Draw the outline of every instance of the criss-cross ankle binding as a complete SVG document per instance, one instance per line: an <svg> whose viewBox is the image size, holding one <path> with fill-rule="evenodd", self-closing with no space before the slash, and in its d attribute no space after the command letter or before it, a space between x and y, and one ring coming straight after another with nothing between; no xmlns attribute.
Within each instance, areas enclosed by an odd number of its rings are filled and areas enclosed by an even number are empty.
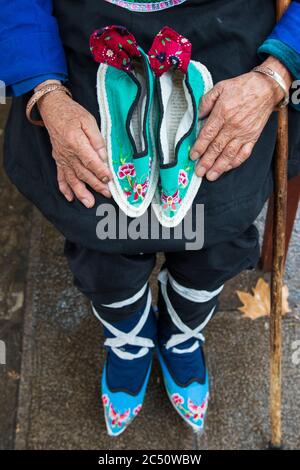
<svg viewBox="0 0 300 470"><path fill-rule="evenodd" d="M169 317L163 322L159 331L158 350L158 355L162 370L167 393L172 404L184 421L190 425L195 432L202 432L208 404L209 392L208 376L202 346L205 339L202 331L214 314L216 304L212 307L204 320L196 328L192 328L185 324L176 311L168 294L168 288L193 304L197 303L202 304L212 301L221 292L223 285L212 291L198 290L185 287L175 280L166 268L158 276L164 307L164 314Z"/></svg>
<svg viewBox="0 0 300 470"><path fill-rule="evenodd" d="M92 305L94 314L101 322L109 332L115 336L114 338L107 338L104 345L111 348L111 349L120 359L131 360L142 357L148 354L150 348L154 348L154 343L152 339L142 337L138 335L143 328L148 318L151 307L151 291L149 290L145 309L136 326L128 333L123 332L103 319ZM142 349L135 353L128 352L123 349L125 345L138 346ZM105 305L108 307L112 305Z"/></svg>
<svg viewBox="0 0 300 470"><path fill-rule="evenodd" d="M176 282L176 289L177 293L181 293L184 288L185 292L185 296L188 300L192 300L188 296L188 289L185 288L179 285L166 269L159 274L158 278L161 284L162 294L166 303L167 309L173 324L182 332L177 334L172 334L172 335L165 345L166 350L172 348L173 353L181 354L195 351L200 345L199 340L204 343L205 339L204 336L201 332L211 318L215 309L215 305L211 310L205 320L198 326L194 329L189 328L180 318L173 307L167 293L167 282L169 278L172 288ZM175 347L193 338L195 338L193 345L186 349L179 349ZM201 294L201 291L194 291ZM218 291L222 290L222 286Z"/></svg>
<svg viewBox="0 0 300 470"><path fill-rule="evenodd" d="M152 350L155 345L154 339L156 335L156 318L151 306L151 291L147 283L135 294L127 299L108 304L103 304L96 308L92 306L94 314L104 326L104 333L107 337L104 343L108 350L106 361L103 369L101 386L102 390L102 400L107 431L110 436L116 436L123 432L127 427L141 411L152 365ZM147 296L144 309L133 313L128 317L122 318L122 307L126 307L127 311L130 305L134 306L141 297ZM108 311L120 310L120 320L112 324L101 316L101 307ZM146 295L147 288L149 289Z"/></svg>

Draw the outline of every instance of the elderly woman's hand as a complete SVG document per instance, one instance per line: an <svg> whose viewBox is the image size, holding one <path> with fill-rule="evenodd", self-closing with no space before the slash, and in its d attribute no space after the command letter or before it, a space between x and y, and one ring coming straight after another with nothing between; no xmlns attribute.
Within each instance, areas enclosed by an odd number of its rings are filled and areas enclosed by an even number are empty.
<svg viewBox="0 0 300 470"><path fill-rule="evenodd" d="M251 72L235 78L220 82L209 92L203 98L200 111L200 119L209 116L198 137L191 151L191 159L200 159L196 168L196 173L200 176L206 175L208 180L214 181L223 173L242 164L251 154L254 146L261 134L274 108L285 95L277 83L271 77L255 72ZM291 77L288 71L277 59L270 57L263 63L278 72L284 78L287 88L291 85Z"/></svg>
<svg viewBox="0 0 300 470"><path fill-rule="evenodd" d="M111 197L107 184L111 178L111 174L107 164L107 154L104 140L99 130L96 120L90 113L64 93L56 91L45 95L39 102L39 110L50 137L54 157L57 167L57 176L59 188L68 201L72 201L76 196L88 209L95 204L95 199L92 193L87 189L86 184L106 197Z"/></svg>

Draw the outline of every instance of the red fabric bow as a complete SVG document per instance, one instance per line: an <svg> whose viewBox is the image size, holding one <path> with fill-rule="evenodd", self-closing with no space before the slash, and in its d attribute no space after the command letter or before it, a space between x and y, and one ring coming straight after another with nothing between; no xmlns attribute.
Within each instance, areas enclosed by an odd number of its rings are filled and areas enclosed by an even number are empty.
<svg viewBox="0 0 300 470"><path fill-rule="evenodd" d="M156 36L148 55L152 69L156 76L160 76L172 67L178 68L185 74L187 70L191 57L192 46L188 39L178 33L166 25Z"/></svg>
<svg viewBox="0 0 300 470"><path fill-rule="evenodd" d="M130 71L132 68L132 59L136 57L140 57L141 55L134 37L125 27L117 25L111 25L95 31L90 38L90 49L96 62L104 63L125 71Z"/></svg>

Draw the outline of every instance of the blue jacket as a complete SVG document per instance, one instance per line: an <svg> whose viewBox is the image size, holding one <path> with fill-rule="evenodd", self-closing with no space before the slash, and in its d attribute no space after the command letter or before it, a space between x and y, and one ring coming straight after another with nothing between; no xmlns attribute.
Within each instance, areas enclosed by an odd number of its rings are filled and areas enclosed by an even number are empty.
<svg viewBox="0 0 300 470"><path fill-rule="evenodd" d="M18 96L32 89L39 83L49 78L55 78L63 80L67 79L67 69L65 56L58 29L57 21L52 15L52 0L0 0L0 78L7 86L8 94ZM285 64L296 79L300 79L300 0L295 0L270 35L258 50L262 58L266 54L270 54L276 57Z"/></svg>

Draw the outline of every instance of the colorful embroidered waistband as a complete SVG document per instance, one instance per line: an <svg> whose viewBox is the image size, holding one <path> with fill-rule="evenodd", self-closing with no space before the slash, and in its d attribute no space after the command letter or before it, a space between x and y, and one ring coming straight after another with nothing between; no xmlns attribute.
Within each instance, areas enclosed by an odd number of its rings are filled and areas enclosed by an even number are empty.
<svg viewBox="0 0 300 470"><path fill-rule="evenodd" d="M166 9L183 3L187 0L176 0L154 1L149 1L119 0L105 0L116 5L133 11L142 12L152 12L161 10Z"/></svg>

